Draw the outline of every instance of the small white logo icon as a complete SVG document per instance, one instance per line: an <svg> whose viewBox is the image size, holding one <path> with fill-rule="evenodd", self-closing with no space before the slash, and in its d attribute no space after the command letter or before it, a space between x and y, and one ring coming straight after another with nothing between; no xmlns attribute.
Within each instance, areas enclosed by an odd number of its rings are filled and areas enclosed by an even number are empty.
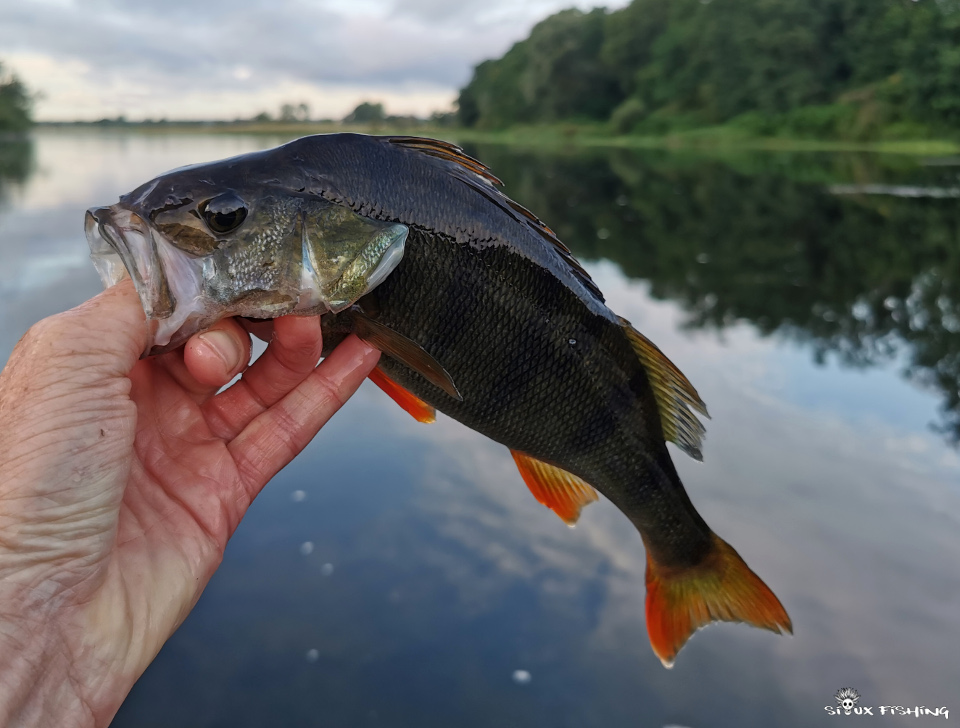
<svg viewBox="0 0 960 728"><path fill-rule="evenodd" d="M858 691L848 687L838 690L835 698L839 705L846 715L850 715L860 698Z"/></svg>

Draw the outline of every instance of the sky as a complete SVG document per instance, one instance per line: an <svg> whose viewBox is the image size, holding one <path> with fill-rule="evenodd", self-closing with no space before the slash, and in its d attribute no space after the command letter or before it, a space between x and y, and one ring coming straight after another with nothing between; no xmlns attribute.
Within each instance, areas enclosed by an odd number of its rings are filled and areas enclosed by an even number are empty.
<svg viewBox="0 0 960 728"><path fill-rule="evenodd" d="M565 7L587 8L600 3L587 0L247 0L166 0L159 2L112 0L0 0L0 61L38 94L34 117L42 121L89 120L125 115L129 119L228 119L249 117L263 111L275 114L282 103L308 103L312 118L341 118L363 100L381 101L388 113L423 115L451 109L459 88L468 82L475 64L502 55L513 43L524 38L536 22ZM603 3L610 8L626 5L626 0Z"/></svg>

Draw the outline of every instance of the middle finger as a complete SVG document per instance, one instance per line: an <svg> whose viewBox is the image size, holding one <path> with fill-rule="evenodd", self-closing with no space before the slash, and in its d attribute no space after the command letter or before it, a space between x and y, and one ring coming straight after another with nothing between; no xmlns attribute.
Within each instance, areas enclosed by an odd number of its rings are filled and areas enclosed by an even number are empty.
<svg viewBox="0 0 960 728"><path fill-rule="evenodd" d="M214 435L231 440L256 417L285 396L310 375L316 367L322 353L322 339L319 317L286 316L274 320L273 338L265 351L233 386L211 398L202 408Z"/></svg>

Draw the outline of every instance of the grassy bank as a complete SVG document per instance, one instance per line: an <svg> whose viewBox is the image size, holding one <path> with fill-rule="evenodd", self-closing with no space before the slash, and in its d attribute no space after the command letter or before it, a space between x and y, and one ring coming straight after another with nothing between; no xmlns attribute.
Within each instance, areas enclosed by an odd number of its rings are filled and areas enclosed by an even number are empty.
<svg viewBox="0 0 960 728"><path fill-rule="evenodd" d="M181 122L183 123L43 124L37 128L44 130L77 129L155 133L261 134L290 139L309 134L348 132L426 136L458 142L514 145L532 147L556 147L573 146L705 150L751 150L811 152L867 152L927 156L960 154L960 142L943 139L921 139L866 141L755 136L741 129L728 126L712 127L672 132L661 135L619 135L611 133L605 125L560 124L517 127L504 130L489 131L452 127L439 127L428 124L396 126L377 124L364 125L333 122Z"/></svg>

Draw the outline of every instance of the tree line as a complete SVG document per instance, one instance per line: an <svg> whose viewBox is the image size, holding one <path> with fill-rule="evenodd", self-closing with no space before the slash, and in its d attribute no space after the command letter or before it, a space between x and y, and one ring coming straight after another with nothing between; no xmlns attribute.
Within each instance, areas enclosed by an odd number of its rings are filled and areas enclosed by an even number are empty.
<svg viewBox="0 0 960 728"><path fill-rule="evenodd" d="M480 63L459 97L459 120L464 126L492 129L521 124L564 122L608 122L617 133L660 133L671 130L728 124L756 133L866 138L951 134L960 122L960 0L636 0L620 10L565 10L545 19L501 58Z"/></svg>
<svg viewBox="0 0 960 728"><path fill-rule="evenodd" d="M0 62L0 132L21 131L29 127L31 123L30 113L31 97L26 88L18 78L4 69L3 64Z"/></svg>

